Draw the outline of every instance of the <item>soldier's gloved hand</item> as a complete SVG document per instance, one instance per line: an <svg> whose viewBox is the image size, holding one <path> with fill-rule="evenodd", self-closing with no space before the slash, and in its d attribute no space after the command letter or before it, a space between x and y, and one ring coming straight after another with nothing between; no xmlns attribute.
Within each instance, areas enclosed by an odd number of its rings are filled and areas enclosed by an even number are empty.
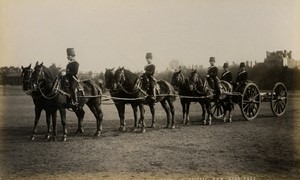
<svg viewBox="0 0 300 180"><path fill-rule="evenodd" d="M66 71L65 70L61 70L59 75L61 76L65 76L66 75Z"/></svg>
<svg viewBox="0 0 300 180"><path fill-rule="evenodd" d="M209 78L210 77L208 73L206 76L206 78Z"/></svg>

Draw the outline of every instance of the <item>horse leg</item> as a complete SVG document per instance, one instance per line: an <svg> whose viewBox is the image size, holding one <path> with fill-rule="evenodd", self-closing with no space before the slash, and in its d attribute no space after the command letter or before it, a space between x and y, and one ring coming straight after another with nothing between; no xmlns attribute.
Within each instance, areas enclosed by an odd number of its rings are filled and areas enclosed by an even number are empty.
<svg viewBox="0 0 300 180"><path fill-rule="evenodd" d="M156 104L149 104L149 106L152 116L152 121L151 128L155 128L156 124L155 126L155 110L154 105Z"/></svg>
<svg viewBox="0 0 300 180"><path fill-rule="evenodd" d="M234 103L233 105L232 101L230 101L229 108L228 113L229 111L229 116L228 114L229 117L228 122L232 122L232 114L231 114L233 109Z"/></svg>
<svg viewBox="0 0 300 180"><path fill-rule="evenodd" d="M208 116L208 120L207 125L211 125L212 123L212 114L210 104L210 102L207 102L206 104L206 108Z"/></svg>
<svg viewBox="0 0 300 180"><path fill-rule="evenodd" d="M46 111L46 118L47 128L47 132L45 137L48 141L50 139L51 129L51 119L50 121L51 117L51 113L47 110Z"/></svg>
<svg viewBox="0 0 300 180"><path fill-rule="evenodd" d="M134 118L134 125L133 132L136 132L137 130L138 125L137 116L137 107L138 105L134 103L131 104L133 110Z"/></svg>
<svg viewBox="0 0 300 180"><path fill-rule="evenodd" d="M182 112L182 124L185 124L186 122L186 102L182 99L181 98Z"/></svg>
<svg viewBox="0 0 300 180"><path fill-rule="evenodd" d="M190 102L186 102L186 123L184 124L189 125L190 125L190 121L189 112L190 106Z"/></svg>
<svg viewBox="0 0 300 180"><path fill-rule="evenodd" d="M139 120L138 127L142 127L142 122L141 117ZM145 115L145 108L143 108L144 111L143 112Z"/></svg>
<svg viewBox="0 0 300 180"><path fill-rule="evenodd" d="M169 105L172 117L171 116L172 120L171 125L171 129L174 129L175 127L175 110L173 102L169 97L167 100L168 101L168 105Z"/></svg>
<svg viewBox="0 0 300 180"><path fill-rule="evenodd" d="M166 128L169 128L170 122L170 110L168 104L167 105L166 100L162 100L161 103L162 106L166 113L167 117L167 121Z"/></svg>
<svg viewBox="0 0 300 180"><path fill-rule="evenodd" d="M63 129L63 134L62 141L66 141L67 136L66 121L66 109L61 108L59 109L61 118L61 122Z"/></svg>
<svg viewBox="0 0 300 180"><path fill-rule="evenodd" d="M227 121L227 109L224 109L223 122L226 123Z"/></svg>
<svg viewBox="0 0 300 180"><path fill-rule="evenodd" d="M206 112L205 105L201 102L199 102L201 106L202 110L202 117L201 121L203 121L205 118Z"/></svg>
<svg viewBox="0 0 300 180"><path fill-rule="evenodd" d="M145 126L146 127L144 119L144 115L145 111L143 104L139 104L140 114L140 121L142 125L142 129L141 132L144 133L146 132Z"/></svg>
<svg viewBox="0 0 300 180"><path fill-rule="evenodd" d="M92 102L88 102L87 104L90 109L94 115L96 119L96 131L94 135L94 137L99 137L101 135L102 129L103 113L101 107L100 102L94 101L90 101Z"/></svg>
<svg viewBox="0 0 300 180"><path fill-rule="evenodd" d="M36 139L35 138L35 136L37 132L37 127L40 117L42 109L42 108L36 106L35 109L35 119L34 124L33 133L30 138L32 140Z"/></svg>
<svg viewBox="0 0 300 180"><path fill-rule="evenodd" d="M119 130L124 132L126 130L125 123L125 104L123 103L120 103L116 104L116 105L118 112L120 120L120 126Z"/></svg>
<svg viewBox="0 0 300 180"><path fill-rule="evenodd" d="M82 134L84 132L83 127L83 120L85 113L85 112L82 107L78 107L77 109L73 109L73 110L75 113L78 119L78 127L76 131L76 134Z"/></svg>
<svg viewBox="0 0 300 180"><path fill-rule="evenodd" d="M53 127L52 134L52 138L51 138L54 142L56 140L57 132L56 126L57 114L57 110L56 110L50 114L52 114L52 127L53 125L52 129Z"/></svg>

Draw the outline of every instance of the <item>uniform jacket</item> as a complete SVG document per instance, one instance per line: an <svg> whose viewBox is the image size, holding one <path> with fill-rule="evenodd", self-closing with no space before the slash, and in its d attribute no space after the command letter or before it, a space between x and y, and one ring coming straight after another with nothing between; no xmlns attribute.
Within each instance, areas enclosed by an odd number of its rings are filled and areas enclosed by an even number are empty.
<svg viewBox="0 0 300 180"><path fill-rule="evenodd" d="M238 73L236 80L237 83L245 83L247 81L248 77L248 73L246 71L242 71Z"/></svg>
<svg viewBox="0 0 300 180"><path fill-rule="evenodd" d="M210 66L208 69L208 73L206 73L210 76L208 77L214 78L218 76L218 68L215 66Z"/></svg>
<svg viewBox="0 0 300 180"><path fill-rule="evenodd" d="M155 65L150 63L151 64L146 65L144 69L145 70L145 74L148 76L153 76L155 72Z"/></svg>
<svg viewBox="0 0 300 180"><path fill-rule="evenodd" d="M67 75L76 76L78 74L79 64L78 62L74 60L75 61L70 61L67 66L66 69L66 73Z"/></svg>
<svg viewBox="0 0 300 180"><path fill-rule="evenodd" d="M232 73L229 71L224 71L221 76L221 80L227 81L228 83L232 83Z"/></svg>

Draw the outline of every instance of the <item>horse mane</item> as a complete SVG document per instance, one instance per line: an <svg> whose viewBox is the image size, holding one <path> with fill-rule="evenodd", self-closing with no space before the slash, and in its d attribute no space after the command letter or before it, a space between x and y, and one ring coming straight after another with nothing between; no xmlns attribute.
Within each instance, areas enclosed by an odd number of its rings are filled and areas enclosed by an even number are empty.
<svg viewBox="0 0 300 180"><path fill-rule="evenodd" d="M56 77L57 76L53 74L50 70L50 69L43 65L42 68L43 71L46 77L50 79L48 80L52 80L51 81L55 79Z"/></svg>
<svg viewBox="0 0 300 180"><path fill-rule="evenodd" d="M130 85L134 85L136 82L139 76L138 75L134 73L129 70L122 68L118 68L115 73L116 74L117 74L121 71L124 70L124 73L125 77Z"/></svg>

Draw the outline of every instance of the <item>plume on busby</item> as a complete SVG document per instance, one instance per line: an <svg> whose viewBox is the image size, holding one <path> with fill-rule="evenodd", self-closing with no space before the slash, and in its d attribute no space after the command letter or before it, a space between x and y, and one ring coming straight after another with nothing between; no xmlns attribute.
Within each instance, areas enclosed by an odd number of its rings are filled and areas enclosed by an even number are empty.
<svg viewBox="0 0 300 180"><path fill-rule="evenodd" d="M245 62L241 62L240 64L240 68L245 67L245 65L246 67Z"/></svg>
<svg viewBox="0 0 300 180"><path fill-rule="evenodd" d="M225 64L224 62L223 68L229 68L229 64L226 62Z"/></svg>
<svg viewBox="0 0 300 180"><path fill-rule="evenodd" d="M74 48L67 48L66 50L68 57L70 55L71 56L75 56L75 52Z"/></svg>
<svg viewBox="0 0 300 180"><path fill-rule="evenodd" d="M147 52L149 53L146 53L146 59L152 59L153 57L151 52Z"/></svg>
<svg viewBox="0 0 300 180"><path fill-rule="evenodd" d="M211 61L215 62L215 57L210 57L209 60L209 62L213 62Z"/></svg>

